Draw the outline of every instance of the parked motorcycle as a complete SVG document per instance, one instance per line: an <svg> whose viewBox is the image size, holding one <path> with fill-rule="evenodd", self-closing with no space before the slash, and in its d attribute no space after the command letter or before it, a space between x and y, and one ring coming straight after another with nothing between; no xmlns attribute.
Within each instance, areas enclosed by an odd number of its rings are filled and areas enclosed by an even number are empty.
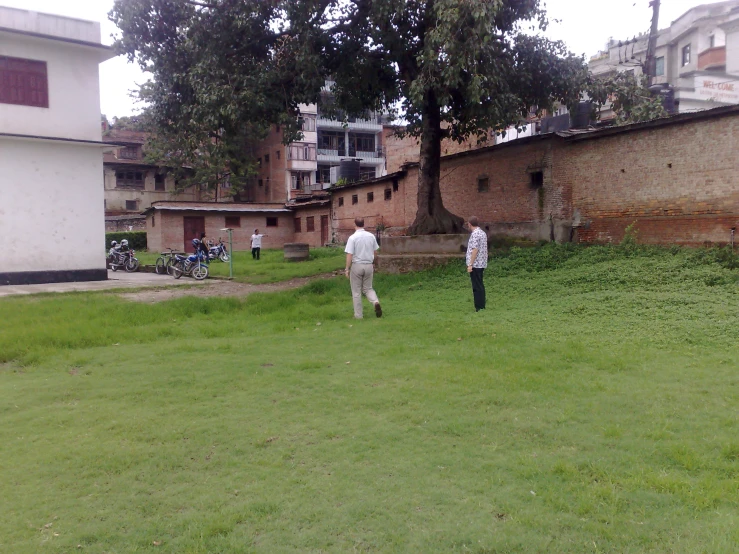
<svg viewBox="0 0 739 554"><path fill-rule="evenodd" d="M209 244L208 261L214 261L218 259L223 262L229 262L229 254L227 248L220 237L217 245Z"/></svg>
<svg viewBox="0 0 739 554"><path fill-rule="evenodd" d="M169 270L176 280L183 275L187 275L192 277L197 280L202 280L208 277L209 273L209 269L205 255L200 250L195 253L187 256L176 254L174 262L169 268Z"/></svg>
<svg viewBox="0 0 739 554"><path fill-rule="evenodd" d="M108 265L112 271L116 271L119 269L125 269L126 272L133 272L137 271L140 265L140 261L135 256L135 250L127 250L125 251L121 251L109 254L108 259Z"/></svg>

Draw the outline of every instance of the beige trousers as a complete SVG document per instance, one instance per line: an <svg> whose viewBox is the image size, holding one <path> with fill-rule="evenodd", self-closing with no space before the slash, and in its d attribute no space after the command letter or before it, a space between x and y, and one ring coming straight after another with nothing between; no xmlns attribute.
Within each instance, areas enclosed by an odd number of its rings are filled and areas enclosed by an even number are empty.
<svg viewBox="0 0 739 554"><path fill-rule="evenodd" d="M354 312L354 318L363 318L362 294L365 294L367 298L373 305L380 301L372 287L374 268L372 264L352 264L350 272L350 283L352 292Z"/></svg>

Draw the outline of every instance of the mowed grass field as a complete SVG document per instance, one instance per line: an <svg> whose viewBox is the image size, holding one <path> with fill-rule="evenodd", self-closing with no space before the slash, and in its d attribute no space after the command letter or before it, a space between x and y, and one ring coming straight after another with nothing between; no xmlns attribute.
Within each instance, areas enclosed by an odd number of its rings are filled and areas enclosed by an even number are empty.
<svg viewBox="0 0 739 554"><path fill-rule="evenodd" d="M386 317L354 321L346 279L321 280L299 290L240 299L185 298L154 305L135 304L106 293L0 299L0 552L17 553L469 552L476 553L730 553L739 545L739 287L735 260L715 252L613 247L552 246L512 252L491 260L486 276L488 310L474 313L468 276L461 264L407 276L377 276L376 285Z"/></svg>
<svg viewBox="0 0 739 554"><path fill-rule="evenodd" d="M304 262L296 263L289 263L284 261L284 253L282 249L274 249L262 250L260 254L260 260L254 260L250 251L234 251L233 266L234 280L238 282L257 284L271 283L336 271L345 268L345 254L342 248L334 247L310 248L310 259ZM229 277L230 264L219 261L213 261L209 263L209 274L214 277ZM143 264L154 265L160 254L155 252L136 252L136 256Z"/></svg>

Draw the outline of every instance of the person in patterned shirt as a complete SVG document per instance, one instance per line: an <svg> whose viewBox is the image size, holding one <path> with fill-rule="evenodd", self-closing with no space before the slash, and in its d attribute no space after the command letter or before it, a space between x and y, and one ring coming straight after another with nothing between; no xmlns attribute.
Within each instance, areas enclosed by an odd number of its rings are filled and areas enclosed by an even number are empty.
<svg viewBox="0 0 739 554"><path fill-rule="evenodd" d="M484 285L483 276L484 271L487 266L488 256L487 239L487 235L479 226L479 222L477 217L473 216L468 219L467 225L471 232L466 254L466 261L467 271L470 275L471 279L475 310L478 312L485 309L486 303L486 293Z"/></svg>

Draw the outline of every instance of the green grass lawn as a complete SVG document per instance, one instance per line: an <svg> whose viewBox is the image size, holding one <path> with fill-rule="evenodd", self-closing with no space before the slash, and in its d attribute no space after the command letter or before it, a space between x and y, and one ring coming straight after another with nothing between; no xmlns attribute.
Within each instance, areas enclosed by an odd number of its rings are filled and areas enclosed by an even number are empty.
<svg viewBox="0 0 739 554"><path fill-rule="evenodd" d="M254 284L270 283L288 280L299 277L304 277L331 272L344 267L345 261L345 255L342 248L310 248L310 259L303 262L289 262L284 260L284 254L282 249L274 249L262 250L259 262L252 259L251 251L235 251L234 256L233 267L235 281ZM229 277L229 263L214 261L209 264L210 275L218 277ZM154 265L160 254L153 252L137 252L136 256L143 264Z"/></svg>
<svg viewBox="0 0 739 554"><path fill-rule="evenodd" d="M518 250L492 260L487 272L488 310L474 313L469 279L460 264L419 274L375 278L385 317L353 320L348 282L341 278L315 282L300 290L236 298L184 298L156 305L135 304L103 293L0 299L0 553L134 552L207 553L279 552L666 553L730 553L739 545L739 289L735 262L712 252L609 247L548 246L540 249Z"/></svg>

